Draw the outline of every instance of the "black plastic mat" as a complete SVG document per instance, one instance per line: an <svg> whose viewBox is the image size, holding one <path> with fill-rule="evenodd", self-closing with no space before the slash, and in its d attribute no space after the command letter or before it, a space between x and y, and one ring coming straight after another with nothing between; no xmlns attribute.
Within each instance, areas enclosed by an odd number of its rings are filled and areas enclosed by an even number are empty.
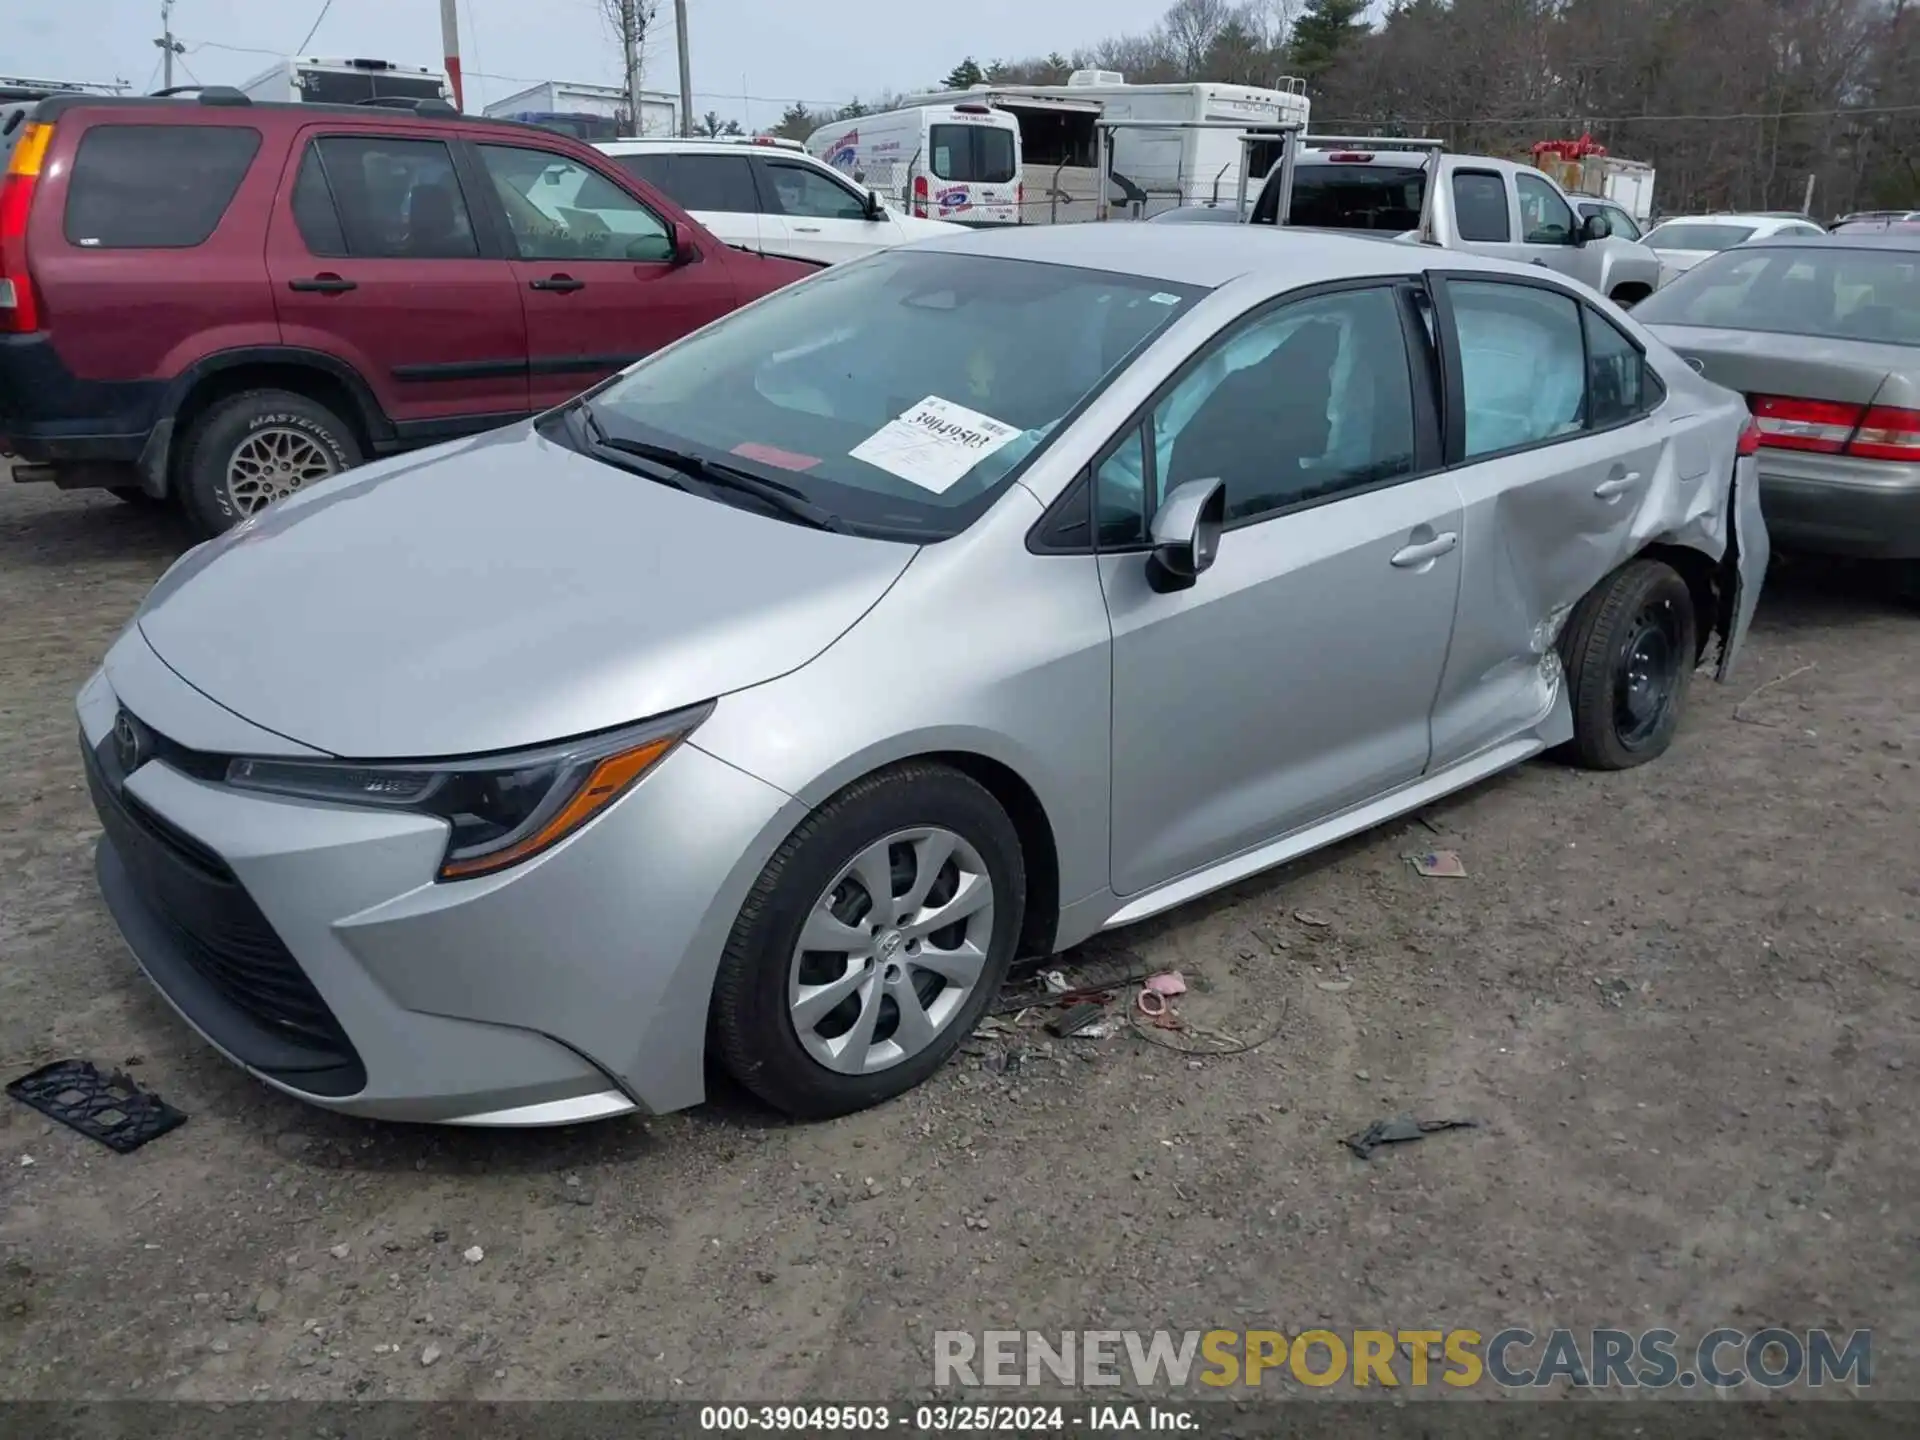
<svg viewBox="0 0 1920 1440"><path fill-rule="evenodd" d="M67 1059L44 1066L8 1084L6 1093L57 1121L125 1155L186 1122L187 1116L138 1086L122 1072L104 1076L91 1062Z"/></svg>

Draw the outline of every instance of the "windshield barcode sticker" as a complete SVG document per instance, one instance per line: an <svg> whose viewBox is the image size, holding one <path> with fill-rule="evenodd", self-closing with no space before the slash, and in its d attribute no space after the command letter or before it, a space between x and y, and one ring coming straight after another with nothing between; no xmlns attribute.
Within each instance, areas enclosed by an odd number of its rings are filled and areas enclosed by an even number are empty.
<svg viewBox="0 0 1920 1440"><path fill-rule="evenodd" d="M1164 292L1158 292L1148 297L1152 303L1169 306L1180 304L1181 297L1175 294Z"/></svg>
<svg viewBox="0 0 1920 1440"><path fill-rule="evenodd" d="M926 397L849 451L849 455L935 493L944 493L986 458L1018 437L1023 432L991 417L935 396Z"/></svg>

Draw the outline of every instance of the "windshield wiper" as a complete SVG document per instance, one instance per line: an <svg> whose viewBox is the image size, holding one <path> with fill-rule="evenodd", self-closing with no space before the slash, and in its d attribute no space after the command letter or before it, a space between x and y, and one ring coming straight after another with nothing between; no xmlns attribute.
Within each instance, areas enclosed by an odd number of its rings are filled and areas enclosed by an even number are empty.
<svg viewBox="0 0 1920 1440"><path fill-rule="evenodd" d="M791 488L741 470L670 447L608 433L589 405L582 402L579 408L588 435L596 447L644 459L675 473L670 482L691 493L702 493L712 499L711 490L724 489L751 496L789 518L812 527L837 533L847 533L845 525L836 514L810 501Z"/></svg>

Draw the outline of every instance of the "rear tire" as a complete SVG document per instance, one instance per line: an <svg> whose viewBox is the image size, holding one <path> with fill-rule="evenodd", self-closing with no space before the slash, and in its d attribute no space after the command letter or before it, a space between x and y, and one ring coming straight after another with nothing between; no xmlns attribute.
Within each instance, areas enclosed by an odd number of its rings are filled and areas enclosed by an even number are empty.
<svg viewBox="0 0 1920 1440"><path fill-rule="evenodd" d="M1622 567L1593 588L1574 609L1560 644L1574 718L1575 736L1561 753L1583 768L1605 770L1629 769L1659 757L1669 747L1685 710L1689 680L1698 660L1697 622L1691 593L1684 579L1666 563L1642 557Z"/></svg>
<svg viewBox="0 0 1920 1440"><path fill-rule="evenodd" d="M215 404L196 421L183 447L179 471L183 503L194 526L209 537L224 532L276 499L361 463L360 446L347 422L322 404L294 392L272 389L244 391Z"/></svg>
<svg viewBox="0 0 1920 1440"><path fill-rule="evenodd" d="M711 1033L719 1058L738 1081L761 1100L798 1118L822 1119L857 1111L903 1094L929 1077L971 1033L1002 984L1021 932L1027 884L1017 831L990 791L947 766L913 761L856 781L807 817L772 857L744 904L724 952L713 996ZM920 924L914 917L957 916L945 924ZM802 947L803 931L820 945Z"/></svg>

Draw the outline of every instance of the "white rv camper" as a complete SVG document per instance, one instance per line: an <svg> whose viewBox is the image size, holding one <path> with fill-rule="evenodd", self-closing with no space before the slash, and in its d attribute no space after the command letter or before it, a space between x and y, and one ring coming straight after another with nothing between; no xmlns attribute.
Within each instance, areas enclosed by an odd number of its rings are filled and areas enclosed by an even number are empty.
<svg viewBox="0 0 1920 1440"><path fill-rule="evenodd" d="M407 101L438 100L452 103L446 72L398 65L377 59L330 59L318 57L290 57L261 72L239 88L252 100L263 102L298 102L328 104L363 104L376 101Z"/></svg>
<svg viewBox="0 0 1920 1440"><path fill-rule="evenodd" d="M1175 206L1229 201L1236 195L1243 153L1251 154L1250 181L1257 183L1278 156L1278 142L1254 144L1246 153L1233 128L1141 128L1142 123L1239 122L1252 126L1307 125L1311 107L1302 81L1284 77L1271 88L1208 82L1129 85L1120 72L1083 70L1060 86L984 85L925 97L927 104L973 100L1014 117L1020 125L1026 197L1025 218L1030 222L1091 220L1097 217L1098 120L1133 122L1110 131L1113 202L1133 214L1150 214Z"/></svg>

